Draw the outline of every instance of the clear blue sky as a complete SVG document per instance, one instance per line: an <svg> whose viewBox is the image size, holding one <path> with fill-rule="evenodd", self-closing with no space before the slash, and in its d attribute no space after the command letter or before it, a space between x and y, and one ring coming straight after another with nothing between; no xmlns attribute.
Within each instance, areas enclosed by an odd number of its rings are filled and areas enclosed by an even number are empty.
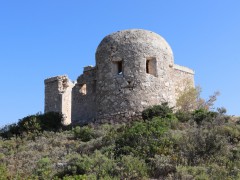
<svg viewBox="0 0 240 180"><path fill-rule="evenodd" d="M174 51L175 63L189 67L195 70L196 74L195 79L196 84L201 85L203 92L203 97L207 97L217 90L222 92L215 106L227 108L229 114L240 115L239 105L240 101L240 84L239 80L240 74L240 0L167 0L120 0L116 1L110 0L88 0L84 1L78 0L43 0L39 1L27 0L1 0L0 5L0 74L1 78L0 93L0 126L18 121L22 117L42 111L44 106L44 79L56 75L67 74L74 81L82 72L84 66L95 64L94 56L96 48L104 36L115 31L132 28L139 28L153 31L163 36L169 43Z"/></svg>

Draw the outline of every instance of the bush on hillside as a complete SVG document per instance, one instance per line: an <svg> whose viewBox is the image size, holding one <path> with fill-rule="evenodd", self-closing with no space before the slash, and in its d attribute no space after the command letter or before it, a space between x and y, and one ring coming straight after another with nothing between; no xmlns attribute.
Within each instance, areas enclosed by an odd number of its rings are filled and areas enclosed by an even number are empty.
<svg viewBox="0 0 240 180"><path fill-rule="evenodd" d="M8 137L12 137L21 131L21 134L13 138L6 139L0 138L0 179L53 179L58 180L62 179L69 180L77 179L81 180L86 179L104 179L108 180L127 179L240 179L240 125L225 115L226 110L220 108L217 113L204 109L200 109L189 112L180 112L174 113L168 110L168 107L160 105L157 111L153 110L145 121L142 120L134 121L124 124L99 124L80 127L71 127L71 129L61 131L62 125L55 127L55 119L53 115L45 116L39 114L23 118L19 124L12 125L11 128L2 129L2 132L9 132ZM49 125L47 122L41 123L48 118L53 120ZM49 130L42 132L44 127Z"/></svg>
<svg viewBox="0 0 240 180"><path fill-rule="evenodd" d="M207 128L202 127L200 128L193 128L189 130L186 131L186 132L178 142L178 150L181 155L182 160L182 164L184 161L187 165L194 166L199 165L208 161L211 161L211 159L215 159L219 156L227 156L228 151L227 150L227 138L220 133L219 132L217 128L205 129Z"/></svg>
<svg viewBox="0 0 240 180"><path fill-rule="evenodd" d="M166 177L168 174L175 173L176 171L176 163L173 161L171 156L162 154L160 155L156 155L152 158L149 159L149 163L151 176L158 179L162 177Z"/></svg>
<svg viewBox="0 0 240 180"><path fill-rule="evenodd" d="M7 167L5 165L1 164L0 165L0 180L10 179L9 172L8 174Z"/></svg>
<svg viewBox="0 0 240 180"><path fill-rule="evenodd" d="M176 118L181 122L183 123L187 122L192 119L192 113L191 112L187 112L179 110L175 113Z"/></svg>
<svg viewBox="0 0 240 180"><path fill-rule="evenodd" d="M50 159L46 157L47 158L44 158L40 159L37 163L37 165L35 169L35 173L34 174L40 179L38 180L52 179L53 175L52 172L51 161Z"/></svg>
<svg viewBox="0 0 240 180"><path fill-rule="evenodd" d="M150 121L142 122L144 121L136 122L132 123L134 124L128 125L126 126L116 139L115 146L116 144L115 151L115 156L128 155L133 154L133 155L145 158L153 157L156 153L164 153L168 154L168 150L166 150L170 145L171 147L171 142L165 139L164 133L168 131L171 128L172 124L176 124L176 119L172 119L155 117Z"/></svg>
<svg viewBox="0 0 240 180"><path fill-rule="evenodd" d="M192 117L194 121L195 121L197 125L201 125L204 122L212 122L218 115L218 113L216 112L210 111L203 109L198 109L196 110L192 113Z"/></svg>
<svg viewBox="0 0 240 180"><path fill-rule="evenodd" d="M0 135L1 137L7 139L5 138L10 138L14 136L18 136L20 135L19 132L19 128L17 124L15 123L13 124L8 125L4 126L1 130L0 128Z"/></svg>
<svg viewBox="0 0 240 180"><path fill-rule="evenodd" d="M79 139L84 142L90 141L92 139L96 137L96 136L93 129L87 126L83 126L83 127L78 126L73 129L74 135L75 138L78 139Z"/></svg>
<svg viewBox="0 0 240 180"><path fill-rule="evenodd" d="M5 126L5 127L0 130L0 136L4 138L10 138L16 136L22 136L26 134L33 134L31 135L36 136L40 133L44 131L58 131L64 127L62 123L63 121L63 115L59 113L55 112L47 112L49 113L41 114L31 115L19 120L20 121L16 124L13 124Z"/></svg>
<svg viewBox="0 0 240 180"><path fill-rule="evenodd" d="M173 108L170 108L168 105L168 103L164 103L160 105L155 105L153 106L148 108L142 112L142 116L143 120L150 120L154 117L167 118L171 117L171 116L173 112Z"/></svg>
<svg viewBox="0 0 240 180"><path fill-rule="evenodd" d="M148 169L146 162L142 159L138 158L140 157L135 157L131 155L127 155L125 156L121 156L117 161L117 173L118 173L120 178L123 179L147 179L147 175Z"/></svg>
<svg viewBox="0 0 240 180"><path fill-rule="evenodd" d="M64 128L63 121L64 119L63 114L55 112L47 112L49 113L41 114L39 115L38 118L40 122L41 129L47 131L58 131L63 128Z"/></svg>

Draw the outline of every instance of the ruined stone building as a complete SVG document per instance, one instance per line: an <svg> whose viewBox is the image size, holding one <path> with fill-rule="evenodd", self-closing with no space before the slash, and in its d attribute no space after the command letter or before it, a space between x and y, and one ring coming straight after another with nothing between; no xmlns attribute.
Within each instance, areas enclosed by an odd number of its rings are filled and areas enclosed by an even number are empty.
<svg viewBox="0 0 240 180"><path fill-rule="evenodd" d="M45 80L45 112L53 111L58 112L62 112L65 116L65 124L73 123L76 124L83 124L91 122L112 122L127 121L140 116L142 111L149 106L159 104L163 102L168 102L170 106L174 106L179 92L183 91L187 83L194 85L194 71L188 68L174 64L174 58L170 45L159 35L150 31L138 29L132 29L130 30L119 31L106 36L100 43L96 51L96 67L88 66L84 68L84 72L78 78L76 82L72 82L66 75L53 77Z"/></svg>

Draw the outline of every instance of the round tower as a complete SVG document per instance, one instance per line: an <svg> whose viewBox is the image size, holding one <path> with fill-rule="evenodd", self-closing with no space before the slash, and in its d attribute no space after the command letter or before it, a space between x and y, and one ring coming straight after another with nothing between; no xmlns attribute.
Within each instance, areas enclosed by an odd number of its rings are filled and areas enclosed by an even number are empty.
<svg viewBox="0 0 240 180"><path fill-rule="evenodd" d="M142 111L147 107L153 105L160 104L163 102L167 102L171 105L175 105L175 94L174 81L171 76L173 71L174 60L171 48L165 40L159 35L150 31L138 29L119 31L106 36L101 42L96 51L96 76L97 80L96 109L96 118L100 121L113 119L115 121L134 118L140 116Z"/></svg>

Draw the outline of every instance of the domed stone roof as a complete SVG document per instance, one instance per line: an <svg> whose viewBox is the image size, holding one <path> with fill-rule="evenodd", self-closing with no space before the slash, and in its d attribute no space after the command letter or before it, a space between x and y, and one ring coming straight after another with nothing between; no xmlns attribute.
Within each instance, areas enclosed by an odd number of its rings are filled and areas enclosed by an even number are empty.
<svg viewBox="0 0 240 180"><path fill-rule="evenodd" d="M163 54L172 57L173 55L172 50L171 48L164 38L157 34L153 32L147 30L139 29L130 29L128 30L118 31L107 36L102 40L97 49L96 54L96 55L106 53L110 51L115 51L119 49L122 49L122 51L126 51L141 52L145 53L149 51L154 52L159 52L159 51ZM173 62L173 57L172 60Z"/></svg>

